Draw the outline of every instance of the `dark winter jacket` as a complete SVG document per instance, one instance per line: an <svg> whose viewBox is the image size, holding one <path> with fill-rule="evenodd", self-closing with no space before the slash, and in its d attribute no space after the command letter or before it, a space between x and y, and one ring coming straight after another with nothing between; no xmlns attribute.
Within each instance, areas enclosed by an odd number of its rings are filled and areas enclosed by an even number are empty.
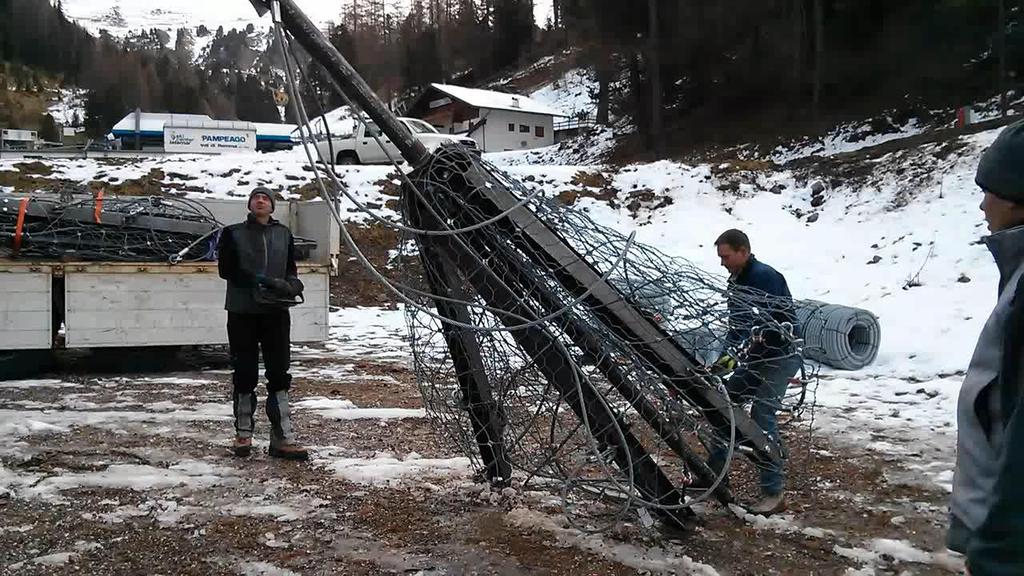
<svg viewBox="0 0 1024 576"><path fill-rule="evenodd" d="M218 247L218 267L220 277L227 280L225 309L230 312L241 313L266 313L280 308L263 297L267 293L266 280L284 280L287 285L286 293L274 293L281 297L293 297L302 293L303 285L298 278L293 237L289 228L272 218L267 225L261 224L251 214L245 222L226 227L221 234Z"/></svg>
<svg viewBox="0 0 1024 576"><path fill-rule="evenodd" d="M1024 226L995 234L987 241L1000 269L999 300L982 333L961 392L958 414L958 443L957 466L951 507L953 518L949 542L950 548L967 553L970 570L974 576L1004 576L1024 574L1024 410L1019 409L1024 388L1024 375L1021 364L1024 353Z"/></svg>
<svg viewBox="0 0 1024 576"><path fill-rule="evenodd" d="M773 324L760 315L766 315L777 324L790 323L796 328L796 318L792 297L785 277L770 266L759 261L752 255L741 273L730 279L728 306L729 310L729 330L726 342L727 348L738 347L750 337L752 328L758 325ZM765 345L776 350L785 350L789 345L777 330L766 330L764 334Z"/></svg>

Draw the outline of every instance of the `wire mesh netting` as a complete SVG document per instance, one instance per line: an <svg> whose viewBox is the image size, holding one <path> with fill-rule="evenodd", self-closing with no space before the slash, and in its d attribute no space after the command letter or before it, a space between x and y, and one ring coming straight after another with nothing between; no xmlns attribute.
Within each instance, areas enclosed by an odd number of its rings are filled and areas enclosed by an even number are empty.
<svg viewBox="0 0 1024 576"><path fill-rule="evenodd" d="M586 286L573 286L568 270L540 257L528 230L519 229L505 220L440 241L416 235L428 279L417 306L407 306L417 375L428 411L446 437L485 468L493 452L502 450L511 467L530 481L558 484L568 511L604 509L613 519L634 508L650 508L671 514L710 495L724 472L733 445L734 427L716 414L677 381L686 377L704 387L727 391L738 405L752 403L752 414L801 409L813 369L804 368L793 301L737 286L593 221L586 213L549 199L536 198L524 206L573 248L578 262L591 266L618 292L620 299L657 326L662 341L679 349L691 360L692 375L671 374L649 351L654 342L638 340L610 321L608 307L588 297ZM440 150L405 193L420 196L449 228L465 230L494 218L486 191L502 185L522 199L530 197L527 190L496 168L458 150ZM448 304L463 307L467 326L448 326L436 316L438 293L454 300ZM666 494L640 485L659 469L674 490ZM713 470L721 473L712 483L701 482L693 467L714 457ZM466 340L476 343L480 365L458 361ZM461 175L475 172L492 176L475 189ZM495 413L501 439L480 433ZM718 358L732 355L740 361L735 368L715 366ZM419 279L419 269L406 276L409 284ZM683 497L686 487L703 486ZM491 397L479 393L482 382Z"/></svg>
<svg viewBox="0 0 1024 576"><path fill-rule="evenodd" d="M161 197L123 197L30 195L0 194L0 256L30 259L98 261L166 262L179 253L187 260L214 259L216 238L212 233L221 228L213 214L199 202L181 198Z"/></svg>
<svg viewBox="0 0 1024 576"><path fill-rule="evenodd" d="M330 168L330 159L315 159L310 143L315 139L291 69L293 57L281 22L274 22L304 147L322 196L329 201L335 189L379 224L402 232L399 255L418 256L418 265L403 265L401 281L392 280L370 263L351 237L339 210L332 208L347 247L374 278L406 306L417 379L428 412L441 436L477 463L480 479L503 486L515 479L560 493L569 516L584 530L601 530L636 512L649 519L649 510L671 525L684 525L694 503L710 497L732 500L725 480L733 455L744 454L756 465L763 482L781 482L784 454L774 420L777 410L799 411L814 402L807 397L808 383L816 380L816 367L804 365L800 323L819 316L821 309L732 284L593 221L586 214L524 189L517 181L481 159L478 153L456 144L441 146L422 161L414 146L410 153L413 172L402 171L402 223L390 221L359 201ZM842 322L816 322L823 358L848 355L846 348L826 345L847 338ZM352 70L334 75L341 98L355 109L342 85L373 100L351 84ZM295 25L309 46L318 46L309 23ZM348 66L336 53L331 66Z"/></svg>

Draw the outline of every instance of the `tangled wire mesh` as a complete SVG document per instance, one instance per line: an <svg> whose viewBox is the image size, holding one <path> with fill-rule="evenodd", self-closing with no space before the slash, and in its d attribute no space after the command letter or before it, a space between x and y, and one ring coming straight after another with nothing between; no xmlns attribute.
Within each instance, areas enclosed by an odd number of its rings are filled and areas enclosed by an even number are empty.
<svg viewBox="0 0 1024 576"><path fill-rule="evenodd" d="M216 237L212 234L221 227L213 214L199 202L181 198L151 196L135 197L59 196L40 194L25 197L13 194L0 194L0 256L28 259L98 261L165 262L179 253L188 260L210 260L215 257Z"/></svg>
<svg viewBox="0 0 1024 576"><path fill-rule="evenodd" d="M410 233L406 239L418 242L426 275L414 266L406 269L405 283L422 286L417 306L406 306L417 377L426 407L441 433L484 469L494 452L501 451L513 469L529 481L560 490L570 518L582 518L579 528L602 530L638 508L675 516L695 502L711 497L728 468L720 468L713 484L686 491L699 483L692 456L707 461L712 452L735 448L733 424L709 417L708 409L669 378L649 352L650 341L638 341L608 323L606 306L586 298L586 287L568 288L564 268L538 259L527 232L502 221L457 236L471 262L453 256L431 241ZM803 367L793 302L734 285L597 223L581 210L539 197L526 206L571 246L580 260L594 267L619 292L621 299L658 325L663 339L685 352L701 385L727 391L738 404L768 402L771 409L800 410L815 369ZM406 187L405 194L429 197L430 209L452 228L466 229L493 216L482 197L489 180L472 190L459 175L476 171L491 175L521 199L530 196L520 183L462 150L442 149L414 176L415 188ZM432 294L463 302L470 327L447 325L432 312L442 308ZM791 368L783 398L758 392L759 374ZM466 340L476 343L479 367L461 360L452 350ZM505 287L515 298L497 308L484 277ZM741 359L732 375L715 372L714 362L727 352ZM652 500L651 475L660 476L677 489ZM500 439L488 436L486 420L496 415ZM468 386L469 378L485 382L490 396ZM455 265L429 269L447 258ZM455 268L458 277L441 278ZM542 336L527 338L531 330Z"/></svg>
<svg viewBox="0 0 1024 576"><path fill-rule="evenodd" d="M403 266L400 282L389 278L368 261L353 240L339 211L332 207L346 244L363 266L406 306L417 378L427 410L440 433L476 463L481 480L504 486L516 475L523 485L541 485L561 494L568 517L584 530L604 530L633 512L650 519L649 510L671 525L684 525L694 503L713 495L724 501L732 497L722 483L734 452L746 454L759 468L777 471L784 457L776 430L765 435L757 416L783 409L798 412L808 406L808 383L816 381L816 367L804 365L795 302L731 284L592 221L587 215L531 192L471 151L457 145L442 146L403 180L401 223L390 221L355 199L320 156L320 162L333 187L328 191L311 150L312 131L301 100L295 99L296 112L310 137L302 141L324 200L331 200L336 189L379 224L403 233L399 256L419 256L418 266ZM727 353L740 362L723 370L716 359ZM291 46L277 23L287 68ZM298 93L293 72L287 72L289 90Z"/></svg>

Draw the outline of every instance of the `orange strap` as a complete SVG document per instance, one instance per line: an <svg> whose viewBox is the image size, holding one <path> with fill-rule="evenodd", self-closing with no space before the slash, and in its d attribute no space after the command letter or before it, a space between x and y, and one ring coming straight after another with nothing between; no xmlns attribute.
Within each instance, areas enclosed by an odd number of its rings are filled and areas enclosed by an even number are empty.
<svg viewBox="0 0 1024 576"><path fill-rule="evenodd" d="M104 190L100 189L96 196L96 199L94 213L94 219L96 224L101 224L101 216L103 204Z"/></svg>
<svg viewBox="0 0 1024 576"><path fill-rule="evenodd" d="M27 207L30 199L26 197L21 199L19 203L19 209L16 224L15 232L13 240L13 251L15 256L17 256L21 246L24 223Z"/></svg>

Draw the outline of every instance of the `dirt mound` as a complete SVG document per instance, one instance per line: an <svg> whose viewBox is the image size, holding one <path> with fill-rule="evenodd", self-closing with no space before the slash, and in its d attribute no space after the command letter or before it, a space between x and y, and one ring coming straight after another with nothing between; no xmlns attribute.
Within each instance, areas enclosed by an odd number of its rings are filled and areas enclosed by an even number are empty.
<svg viewBox="0 0 1024 576"><path fill-rule="evenodd" d="M382 285L358 260L355 255L343 244L341 248L339 260L339 275L331 279L331 305L344 307L359 306L379 306L397 303L397 298ZM391 280L398 280L398 262L390 259L399 246L399 232L379 224L371 225L349 225L348 230L359 249L376 268ZM402 262L402 266L418 266L418 258L407 258Z"/></svg>

